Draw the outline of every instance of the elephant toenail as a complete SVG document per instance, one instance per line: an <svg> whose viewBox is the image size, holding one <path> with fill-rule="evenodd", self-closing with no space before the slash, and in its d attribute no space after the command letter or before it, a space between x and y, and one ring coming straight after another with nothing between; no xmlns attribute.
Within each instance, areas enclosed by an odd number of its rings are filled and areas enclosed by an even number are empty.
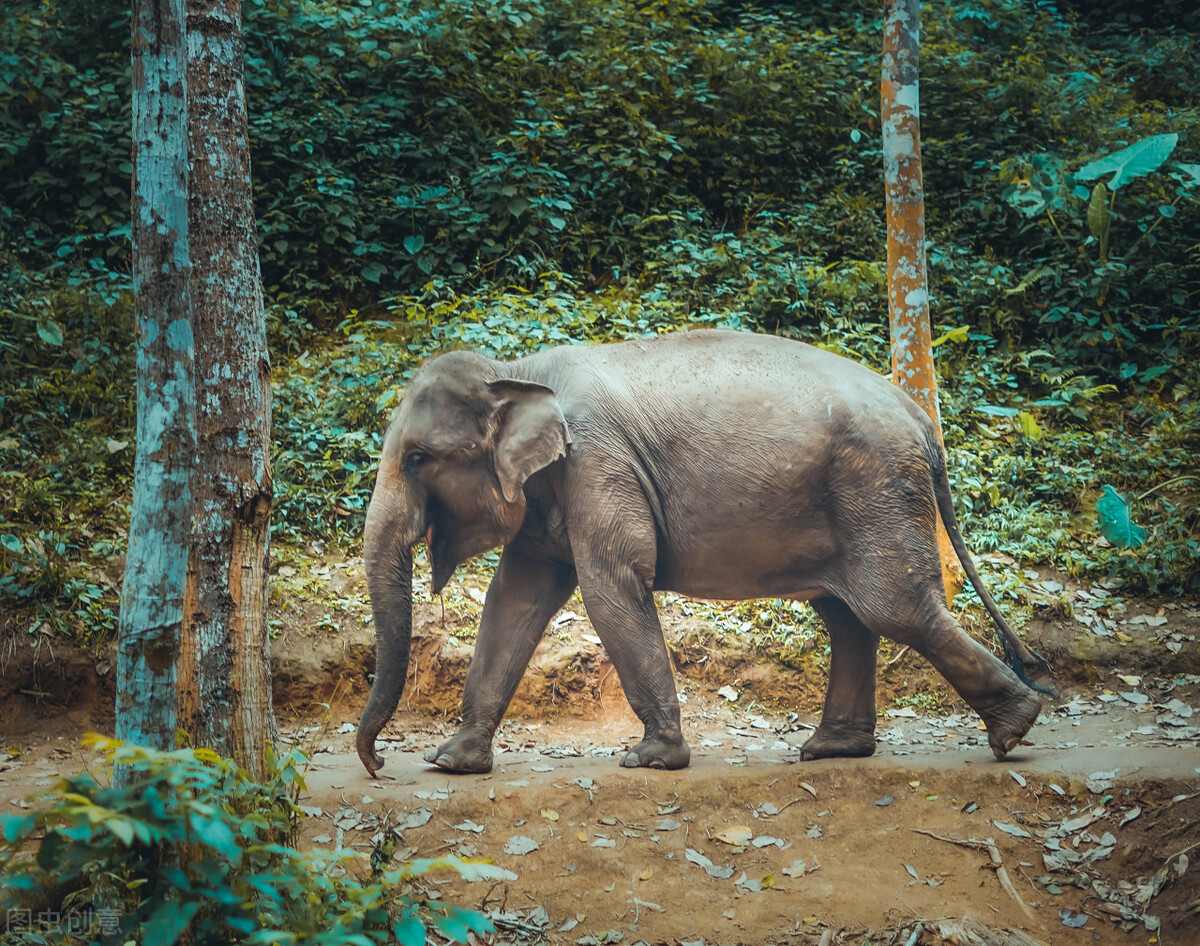
<svg viewBox="0 0 1200 946"><path fill-rule="evenodd" d="M435 763L437 759L437 753L436 749L429 749L424 755L424 761L431 763Z"/></svg>
<svg viewBox="0 0 1200 946"><path fill-rule="evenodd" d="M621 759L621 766L633 768L640 766L640 761L634 752L629 752Z"/></svg>

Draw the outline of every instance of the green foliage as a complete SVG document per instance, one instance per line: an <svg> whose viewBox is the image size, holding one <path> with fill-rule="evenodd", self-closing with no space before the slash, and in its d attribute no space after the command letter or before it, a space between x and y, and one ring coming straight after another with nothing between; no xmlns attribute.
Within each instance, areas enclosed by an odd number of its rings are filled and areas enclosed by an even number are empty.
<svg viewBox="0 0 1200 946"><path fill-rule="evenodd" d="M103 786L88 773L68 778L44 806L29 814L0 814L0 908L15 910L32 903L54 908L45 915L84 918L92 925L46 923L34 913L26 930L9 926L0 943L53 944L108 941L163 946L182 940L208 944L241 943L372 944L423 942L429 927L451 940L466 943L468 932L489 933L492 925L482 914L421 898L413 880L434 869L451 868L469 880L496 878L499 869L450 857L411 863L398 870L380 869L369 883L349 875L363 857L350 851L300 853L287 844L301 817L294 801L307 760L298 750L276 761L269 781L260 785L210 750L159 752L102 739L97 741L123 773L123 783Z"/></svg>
<svg viewBox="0 0 1200 946"><path fill-rule="evenodd" d="M798 336L887 371L884 223L877 102L880 11L878 2L754 6L718 0L426 0L335 3L330 0L249 0L245 5L246 77L258 219L275 375L275 541L358 540L386 416L423 356L457 346L509 358L549 345L618 339L694 325L718 325ZM1096 546L1092 509L1103 483L1139 493L1175 478L1196 442L1200 324L1200 38L1145 10L1073 18L1023 0L939 0L922 8L922 129L931 287L948 443L971 540L1077 573L1124 576L1133 588L1180 594L1197 586L1195 490L1160 491L1138 511L1149 536L1137 552ZM68 630L85 642L113 633L132 455L133 345L128 289L129 66L127 5L121 0L13 0L0 10L0 452L0 603L11 631Z"/></svg>
<svg viewBox="0 0 1200 946"><path fill-rule="evenodd" d="M1109 484L1104 485L1103 494L1096 504L1096 509L1100 531L1109 542L1120 547L1132 548L1144 545L1147 531L1132 521L1129 502Z"/></svg>
<svg viewBox="0 0 1200 946"><path fill-rule="evenodd" d="M27 615L30 633L44 620L53 628L82 627L103 637L116 630L115 582L119 580L118 561L110 569L107 564L123 551L128 514L122 499L131 480L133 411L132 318L128 305L97 306L95 298L79 290L59 287L51 281L26 277L0 289L0 363L6 368L0 378L0 525L0 595Z"/></svg>

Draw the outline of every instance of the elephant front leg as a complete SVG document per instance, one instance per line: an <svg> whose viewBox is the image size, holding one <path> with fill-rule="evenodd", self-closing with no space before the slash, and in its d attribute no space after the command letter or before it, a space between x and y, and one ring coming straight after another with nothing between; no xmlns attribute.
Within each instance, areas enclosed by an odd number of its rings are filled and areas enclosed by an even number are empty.
<svg viewBox="0 0 1200 946"><path fill-rule="evenodd" d="M451 772L484 773L492 770L492 739L550 619L566 602L576 587L575 572L570 566L520 554L510 547L504 552L486 597L480 629L464 688L461 728L453 737L425 754L425 760Z"/></svg>
<svg viewBox="0 0 1200 946"><path fill-rule="evenodd" d="M627 699L644 726L644 738L620 759L621 766L679 770L690 763L690 750L682 735L680 709L669 658L651 591L629 572L613 581L610 577L600 588L581 580L581 590L589 616L617 672Z"/></svg>
<svg viewBox="0 0 1200 946"><path fill-rule="evenodd" d="M844 602L835 598L819 598L810 602L824 621L830 638L831 660L829 683L820 725L801 750L802 757L807 760L831 757L859 757L872 755L875 750L876 703L875 699L876 659L879 637L863 625Z"/></svg>

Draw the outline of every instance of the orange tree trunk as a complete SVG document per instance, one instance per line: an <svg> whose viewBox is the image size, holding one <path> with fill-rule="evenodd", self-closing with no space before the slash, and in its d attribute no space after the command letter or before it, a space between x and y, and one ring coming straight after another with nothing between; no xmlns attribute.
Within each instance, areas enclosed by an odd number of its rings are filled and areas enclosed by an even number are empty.
<svg viewBox="0 0 1200 946"><path fill-rule="evenodd" d="M266 611L269 519L273 492L269 464L271 385L252 195L246 107L243 92L244 62L240 0L187 0L189 109L188 129L192 171L188 204L193 264L191 287L196 344L197 474L194 482L193 529L180 663L180 725L196 744L232 757L258 779L265 775L267 744L274 740Z"/></svg>
<svg viewBox="0 0 1200 946"><path fill-rule="evenodd" d="M918 70L919 0L885 0L881 98L881 112L886 193L888 297L892 347L892 378L925 409L941 432L932 350L925 256L923 187L919 138L919 93ZM962 586L962 571L944 528L939 520L939 545L948 603Z"/></svg>

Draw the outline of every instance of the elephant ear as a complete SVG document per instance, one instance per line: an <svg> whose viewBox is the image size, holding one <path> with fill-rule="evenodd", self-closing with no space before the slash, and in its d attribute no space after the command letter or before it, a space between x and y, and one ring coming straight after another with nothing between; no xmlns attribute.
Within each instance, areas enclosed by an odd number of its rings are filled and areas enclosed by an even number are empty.
<svg viewBox="0 0 1200 946"><path fill-rule="evenodd" d="M505 500L512 504L523 499L523 487L528 478L554 461L565 456L571 440L567 425L553 390L541 384L513 379L501 379L487 383L495 400L497 425L494 441L495 466Z"/></svg>

